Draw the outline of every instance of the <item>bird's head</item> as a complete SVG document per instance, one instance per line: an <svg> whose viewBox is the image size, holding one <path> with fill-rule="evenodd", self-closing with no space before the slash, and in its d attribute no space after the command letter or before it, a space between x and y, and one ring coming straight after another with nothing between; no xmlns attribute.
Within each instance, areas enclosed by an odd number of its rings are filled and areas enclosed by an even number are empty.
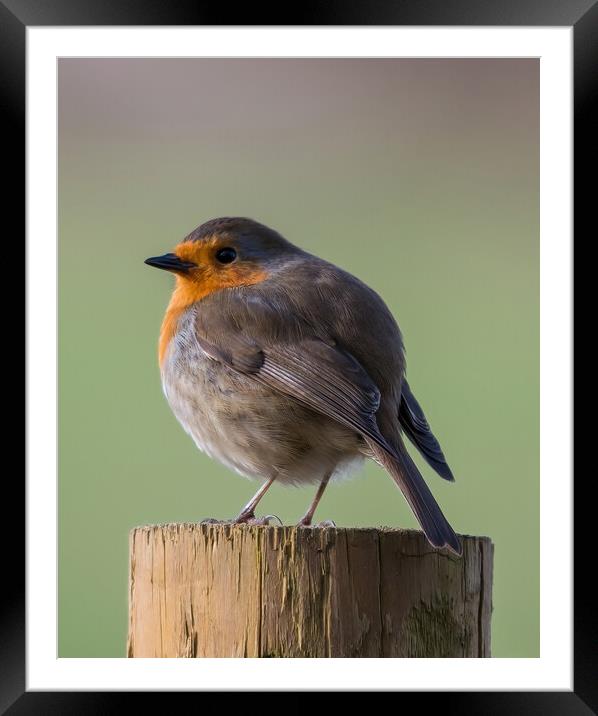
<svg viewBox="0 0 598 716"><path fill-rule="evenodd" d="M221 289L252 285L265 280L272 270L286 261L290 256L299 250L273 230L251 219L234 217L214 219L199 226L177 245L172 253L146 259L145 264L172 272L176 275L178 287L199 298Z"/></svg>

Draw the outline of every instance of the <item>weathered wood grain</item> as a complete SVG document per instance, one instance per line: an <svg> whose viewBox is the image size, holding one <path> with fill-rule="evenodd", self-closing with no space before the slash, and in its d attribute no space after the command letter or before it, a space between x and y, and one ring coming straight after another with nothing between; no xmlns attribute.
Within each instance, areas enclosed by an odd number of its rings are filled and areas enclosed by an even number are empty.
<svg viewBox="0 0 598 716"><path fill-rule="evenodd" d="M486 537L463 536L463 558L432 549L421 532L406 530L275 527L220 524L172 524L134 528L131 532L128 657L489 657L493 554L493 543Z"/></svg>

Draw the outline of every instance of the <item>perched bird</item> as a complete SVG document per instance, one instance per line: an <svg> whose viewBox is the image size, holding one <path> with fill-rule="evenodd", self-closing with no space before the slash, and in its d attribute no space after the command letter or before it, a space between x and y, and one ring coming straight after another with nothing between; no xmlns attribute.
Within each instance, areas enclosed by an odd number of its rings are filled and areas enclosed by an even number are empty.
<svg viewBox="0 0 598 716"><path fill-rule="evenodd" d="M201 450L244 476L262 480L262 486L237 517L236 522L264 523L255 517L255 507L274 481L284 484L317 483L317 494L299 525L311 526L314 511L330 479L359 467L366 456L384 467L403 493L431 544L461 554L461 544L406 450L401 435L403 431L438 474L449 481L454 479L439 445L404 376L404 354L401 333L385 302L370 288L348 272L293 245L275 231L249 218L216 218L197 227L171 253L146 259L146 264L175 273L176 284L161 327L159 342L159 359L163 389L173 413Z"/></svg>

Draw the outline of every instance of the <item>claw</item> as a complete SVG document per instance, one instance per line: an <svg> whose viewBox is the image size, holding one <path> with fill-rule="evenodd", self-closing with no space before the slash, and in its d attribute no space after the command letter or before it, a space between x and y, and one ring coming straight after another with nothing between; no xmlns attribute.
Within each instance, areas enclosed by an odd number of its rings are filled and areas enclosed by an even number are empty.
<svg viewBox="0 0 598 716"><path fill-rule="evenodd" d="M313 526L310 519L304 518L297 525L297 527L318 528L336 528L335 522L331 520L327 520L320 522Z"/></svg>
<svg viewBox="0 0 598 716"><path fill-rule="evenodd" d="M226 524L232 522L229 520L220 520L216 518L214 518L208 517L201 520L200 520L199 524Z"/></svg>
<svg viewBox="0 0 598 716"><path fill-rule="evenodd" d="M336 523L332 520L324 520L316 525L316 527L321 528L336 528Z"/></svg>
<svg viewBox="0 0 598 716"><path fill-rule="evenodd" d="M254 526L261 526L270 524L270 519L277 520L281 527L283 523L278 516L274 515L267 515L260 518L256 518L253 512L249 513L242 513L233 521L236 524L246 524Z"/></svg>

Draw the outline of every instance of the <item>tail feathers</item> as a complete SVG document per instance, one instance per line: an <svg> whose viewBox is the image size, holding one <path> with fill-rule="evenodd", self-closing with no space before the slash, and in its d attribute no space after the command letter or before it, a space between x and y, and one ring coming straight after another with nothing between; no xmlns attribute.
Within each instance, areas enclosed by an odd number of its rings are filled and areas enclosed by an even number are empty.
<svg viewBox="0 0 598 716"><path fill-rule="evenodd" d="M462 552L462 546L456 534L444 516L440 508L416 466L404 448L397 450L395 455L391 455L372 441L367 440L369 447L376 459L389 473L401 490L431 544L437 548L447 547L460 556Z"/></svg>

